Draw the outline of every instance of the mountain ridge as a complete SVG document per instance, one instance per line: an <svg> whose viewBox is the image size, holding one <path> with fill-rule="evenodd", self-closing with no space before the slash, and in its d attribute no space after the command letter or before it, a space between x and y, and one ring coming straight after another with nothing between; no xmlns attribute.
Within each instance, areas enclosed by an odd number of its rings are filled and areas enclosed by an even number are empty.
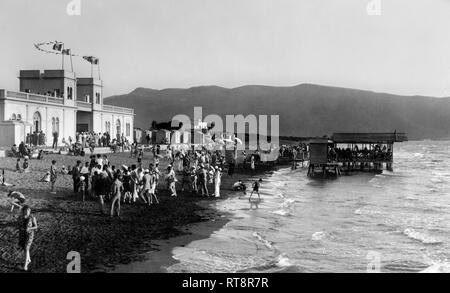
<svg viewBox="0 0 450 293"><path fill-rule="evenodd" d="M148 129L152 120L163 121L168 121L177 114L185 114L192 117L194 106L203 106L203 117L210 114L226 115L231 114L280 115L280 135L287 136L320 136L337 132L370 132L403 131L409 134L410 139L437 139L450 138L450 97L444 97L440 98L416 95L406 96L363 90L303 83L294 86L284 87L279 87L260 85L246 85L234 88L228 88L217 86L201 86L186 88L173 88L158 90L139 87L127 94L112 96L104 99L105 104L134 108L136 114L135 127Z"/></svg>

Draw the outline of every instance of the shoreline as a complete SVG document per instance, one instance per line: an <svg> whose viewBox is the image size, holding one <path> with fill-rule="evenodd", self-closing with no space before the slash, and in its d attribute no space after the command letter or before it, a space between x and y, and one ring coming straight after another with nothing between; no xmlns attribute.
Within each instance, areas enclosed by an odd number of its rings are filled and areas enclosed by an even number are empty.
<svg viewBox="0 0 450 293"><path fill-rule="evenodd" d="M201 206L208 206L199 213L209 218L205 219L207 220L191 223L178 228L182 230L182 234L162 240L151 240L159 249L149 251L143 254L143 259L126 264L119 264L112 270L107 273L168 273L167 268L179 262L173 258L172 250L177 247L183 247L188 245L194 241L206 239L213 233L219 230L227 224L230 220L220 212L212 207L212 203L204 201L197 203Z"/></svg>
<svg viewBox="0 0 450 293"><path fill-rule="evenodd" d="M185 242L200 237L206 237L227 223L226 215L214 209L212 202L225 199L232 193L231 186L236 180L257 176L258 172L251 174L237 173L231 178L225 173L222 178L221 198L205 198L194 196L187 192L179 193L177 198L171 198L166 190L160 189L159 196L161 203L150 207L142 204L122 204L122 220L99 214L99 204L93 200L82 202L80 196L72 194L72 177L58 174L57 195L49 193L49 184L38 182L49 168L51 159L57 160L58 171L63 166L73 166L77 160L86 160L88 158L56 155L47 155L43 161L31 160L31 173L15 173L15 158L2 159L0 169L5 169L6 182L17 186L13 187L0 187L0 272L21 272L22 254L18 247L16 218L18 214L17 210L11 215L9 202L6 195L9 190L21 191L25 195L39 226L31 250L32 261L29 271L38 273L51 272L64 273L70 261L66 259L68 252L73 251L79 252L81 257L81 272L114 272L116 268L127 264L145 261L146 254L153 251L164 250L170 252L164 245L164 241L179 237ZM126 153L107 155L114 166L135 162ZM203 236L193 235L188 229L193 224L208 225ZM172 261L167 257L160 257L161 263ZM143 161L144 166L151 162L148 155ZM165 168L167 162L161 162L161 171ZM106 210L110 207L106 202Z"/></svg>
<svg viewBox="0 0 450 293"><path fill-rule="evenodd" d="M233 214L227 211L217 209L214 204L219 201L223 201L232 198L237 198L237 194L241 191L235 191L230 188L221 189L221 197L216 201L202 200L196 203L201 207L199 213L202 217L206 217L206 220L191 223L179 228L183 229L183 234L163 240L157 240L153 241L159 248L145 253L142 260L135 261L128 264L118 264L115 268L108 273L168 273L167 268L179 262L173 256L173 249L187 246L193 242L208 239L213 233L218 231L223 228L232 221ZM257 177L262 177L267 178L269 172L256 172L252 174L241 173L237 173L231 178L226 175L226 179L222 179L222 185L231 186L235 181L249 179L251 178L250 182ZM247 197L250 194L248 190Z"/></svg>

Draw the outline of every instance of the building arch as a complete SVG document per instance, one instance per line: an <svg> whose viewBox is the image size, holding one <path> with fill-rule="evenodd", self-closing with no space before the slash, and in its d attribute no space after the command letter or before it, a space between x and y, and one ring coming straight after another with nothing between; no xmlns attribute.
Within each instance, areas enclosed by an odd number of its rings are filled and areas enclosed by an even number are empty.
<svg viewBox="0 0 450 293"><path fill-rule="evenodd" d="M105 126L105 132L110 134L111 132L111 123L108 121L106 121Z"/></svg>
<svg viewBox="0 0 450 293"><path fill-rule="evenodd" d="M38 132L42 130L42 120L41 115L38 111L33 114L33 132Z"/></svg>
<svg viewBox="0 0 450 293"><path fill-rule="evenodd" d="M116 124L116 135L117 137L121 136L122 133L121 128L121 123L120 119L117 119Z"/></svg>

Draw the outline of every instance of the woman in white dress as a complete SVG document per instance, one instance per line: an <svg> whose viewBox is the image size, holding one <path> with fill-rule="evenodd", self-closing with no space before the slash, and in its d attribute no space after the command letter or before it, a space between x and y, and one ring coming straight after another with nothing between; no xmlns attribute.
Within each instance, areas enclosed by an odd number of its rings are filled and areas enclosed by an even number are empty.
<svg viewBox="0 0 450 293"><path fill-rule="evenodd" d="M215 192L214 193L215 197L220 197L220 193L221 177L222 176L221 171L222 171L221 168L220 168L216 166L215 168L214 179Z"/></svg>

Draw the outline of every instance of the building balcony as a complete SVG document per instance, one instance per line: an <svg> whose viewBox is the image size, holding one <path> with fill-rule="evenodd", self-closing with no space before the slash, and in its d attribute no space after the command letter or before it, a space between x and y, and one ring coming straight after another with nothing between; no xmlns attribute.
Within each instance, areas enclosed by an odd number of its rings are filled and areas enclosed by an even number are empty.
<svg viewBox="0 0 450 293"><path fill-rule="evenodd" d="M119 106L105 105L103 103L102 108L102 110L105 111L124 114L130 115L134 115L134 109L130 108L118 107Z"/></svg>
<svg viewBox="0 0 450 293"><path fill-rule="evenodd" d="M13 99L30 101L44 103L59 105L63 105L65 103L64 102L63 98L59 98L45 95L31 94L33 93L18 92L5 90L1 89L3 90L0 90L0 99Z"/></svg>
<svg viewBox="0 0 450 293"><path fill-rule="evenodd" d="M22 92L11 91L3 89L0 89L0 99L6 99L36 102L44 104L57 105L64 105L64 99L62 98L55 97ZM110 105L97 105L99 106L98 110L119 114L134 115L134 109L121 107ZM94 107L93 103L89 102L82 101L76 100L75 103L76 106L79 111L83 111L92 112Z"/></svg>

